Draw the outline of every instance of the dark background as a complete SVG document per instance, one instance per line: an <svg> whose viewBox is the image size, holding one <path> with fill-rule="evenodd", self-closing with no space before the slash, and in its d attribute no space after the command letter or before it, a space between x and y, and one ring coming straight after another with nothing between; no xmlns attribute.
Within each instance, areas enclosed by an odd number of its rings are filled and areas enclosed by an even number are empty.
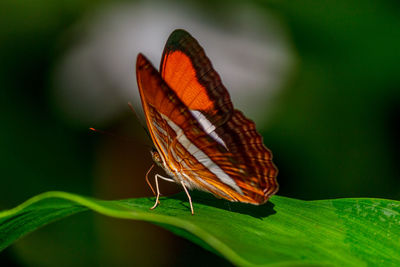
<svg viewBox="0 0 400 267"><path fill-rule="evenodd" d="M400 125L400 5L398 1L347 0L343 1L248 1L258 16L248 16L254 25L246 29L261 28L253 34L265 40L271 36L262 32L264 24L263 16L271 18L269 23L280 25L275 35L284 37L288 64L280 68L286 70L272 94L265 93L265 105L254 104L271 85L267 83L261 86L256 96L250 94L246 101L238 103L241 109L255 115L258 129L264 137L265 144L272 150L279 170L280 195L309 200L342 197L372 197L400 199ZM152 161L146 145L150 143L140 125L125 104L136 99L122 97L122 103L112 100L119 91L110 83L108 96L117 108L103 116L110 107L103 105L95 83L82 84L80 79L86 74L76 64L80 77L69 75L66 83L59 76L72 50L91 36L90 31L100 32L99 36L107 36L107 27L89 23L96 20L97 10L113 10L114 5L128 5L133 10L144 2L118 1L58 1L46 0L26 1L4 0L0 3L0 209L10 208L32 196L45 191L60 190L107 199L151 196L143 177ZM144 223L110 219L88 212L49 225L24 238L0 254L0 263L18 266L44 266L137 265L141 266L203 264L209 262L228 265L226 261L158 227ZM227 32L234 36L238 28L235 22L243 10L228 1L186 1L185 4L202 23L202 29L217 32L223 41ZM165 32L160 24L146 30L153 33L161 31L158 56L167 37L174 27ZM161 10L167 14L184 3L167 1ZM72 96L58 88L71 88L64 85L75 82L81 84ZM90 87L96 97L87 102L82 101L83 90ZM77 114L70 110L71 104L63 104L64 94L71 98L75 109L89 110ZM147 48L134 42L129 60L134 63L137 51ZM213 48L212 40L199 39L212 59ZM98 127L119 137L89 132L88 127ZM180 191L179 187L162 184L164 194ZM100 71L94 76L103 86L106 81L100 80L110 71ZM150 1L146 10L158 9L162 2ZM136 23L126 27L145 28L145 22L139 18ZM133 68L131 90L136 91ZM203 34L206 30L195 30L194 37ZM150 20L152 15L141 11L143 16ZM178 23L177 27L189 28L192 26ZM241 92L232 90L232 97ZM255 66L246 70L254 73ZM256 69L263 74L264 67ZM187 19L192 15L180 14Z"/></svg>

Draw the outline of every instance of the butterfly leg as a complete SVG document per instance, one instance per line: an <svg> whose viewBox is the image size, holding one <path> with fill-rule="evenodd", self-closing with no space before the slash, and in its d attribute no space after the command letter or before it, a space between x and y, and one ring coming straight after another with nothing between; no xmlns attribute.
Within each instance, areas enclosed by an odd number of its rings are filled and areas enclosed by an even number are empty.
<svg viewBox="0 0 400 267"><path fill-rule="evenodd" d="M148 177L149 173L150 173L154 166L154 164L152 164L152 166L150 168L147 172L145 178L146 181L154 195L155 197L156 195L156 193L151 184ZM158 203L159 205L159 200Z"/></svg>
<svg viewBox="0 0 400 267"><path fill-rule="evenodd" d="M158 182L158 178L160 178L166 181L172 182L176 182L174 180L166 177L164 177L158 174L155 175L156 190L157 192L156 201L153 207L149 208L151 209L155 209L158 205L159 204L160 204L159 200L160 194Z"/></svg>
<svg viewBox="0 0 400 267"><path fill-rule="evenodd" d="M191 210L191 214L194 215L193 205L192 204L191 197L183 181L181 181L181 183L187 195L190 205Z"/></svg>
<svg viewBox="0 0 400 267"><path fill-rule="evenodd" d="M160 175L156 174L155 177L156 188L157 192L156 201L153 207L149 208L151 209L155 209L160 202L159 203L160 190L159 192L158 177Z"/></svg>
<svg viewBox="0 0 400 267"><path fill-rule="evenodd" d="M151 184L148 177L149 173L150 173L154 166L154 164L152 164L152 165L148 171L147 172L145 178L146 181L154 195L156 195L156 193Z"/></svg>

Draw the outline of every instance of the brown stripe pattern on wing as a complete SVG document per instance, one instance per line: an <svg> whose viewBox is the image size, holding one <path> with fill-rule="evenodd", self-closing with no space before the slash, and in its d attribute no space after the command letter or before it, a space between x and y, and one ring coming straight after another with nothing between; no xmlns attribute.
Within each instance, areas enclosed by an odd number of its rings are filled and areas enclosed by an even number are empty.
<svg viewBox="0 0 400 267"><path fill-rule="evenodd" d="M271 196L277 192L279 187L276 178L278 170L272 161L272 154L270 150L264 146L262 137L257 131L254 122L246 118L240 110L235 110L233 115L227 123L216 129L216 131L222 138L226 144L229 152L233 154L236 161L241 164L245 165L246 174L240 177L237 177L237 184L241 187L245 194L249 196L256 201L260 203L266 202L269 198Z"/></svg>

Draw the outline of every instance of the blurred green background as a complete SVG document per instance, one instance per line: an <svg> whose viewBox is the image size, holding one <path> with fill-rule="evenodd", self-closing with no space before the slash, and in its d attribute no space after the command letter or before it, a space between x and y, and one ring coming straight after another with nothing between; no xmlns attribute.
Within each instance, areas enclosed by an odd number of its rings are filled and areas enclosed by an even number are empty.
<svg viewBox="0 0 400 267"><path fill-rule="evenodd" d="M257 79L252 92L242 86L231 91L235 104L256 120L258 129L263 134L265 144L272 150L279 170L280 195L303 199L323 199L341 197L375 197L400 199L400 4L397 0L375 1L368 0L324 1L147 1L55 1L47 0L25 1L3 0L0 4L0 104L1 109L0 152L0 209L10 208L36 194L50 190L62 190L107 199L152 196L144 181L144 174L152 162L146 146L149 142L141 126L127 108L126 102L137 102L134 68L137 51L145 52L151 45L150 57L156 67L166 38L174 28L185 28L198 38L213 62L221 42L233 48L232 62L246 62L248 49L260 54L246 66L216 60L216 66L229 90L239 83L234 80L235 76L249 83ZM0 264L15 266L118 266L203 265L211 261L216 264L229 265L226 261L158 227L144 223L120 221L88 213L71 217L46 227L24 238L0 254ZM114 58L127 58L130 65L121 68L130 75L122 86L117 71L118 62L112 62ZM120 137L116 138L88 131L88 127L97 127ZM179 187L162 184L164 194L180 191ZM146 37L147 33L160 37L156 40ZM97 51L90 58L84 52ZM119 53L122 46L128 54ZM120 34L114 34L115 29L122 29Z"/></svg>

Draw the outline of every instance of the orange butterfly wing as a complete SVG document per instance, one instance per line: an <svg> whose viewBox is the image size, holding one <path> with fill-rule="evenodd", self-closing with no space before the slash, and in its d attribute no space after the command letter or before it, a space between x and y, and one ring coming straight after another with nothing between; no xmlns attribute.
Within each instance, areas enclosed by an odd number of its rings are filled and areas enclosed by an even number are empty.
<svg viewBox="0 0 400 267"><path fill-rule="evenodd" d="M278 189L276 178L278 171L272 161L272 154L263 144L262 138L256 130L254 122L248 119L239 111L234 109L227 91L203 50L194 38L183 30L176 30L170 35L164 50L161 65L161 76L147 60L140 53L137 63L137 76L140 93L148 127L156 147L165 163L164 168L178 180L185 180L188 187L196 187L232 201L238 201L256 204L265 203Z"/></svg>

